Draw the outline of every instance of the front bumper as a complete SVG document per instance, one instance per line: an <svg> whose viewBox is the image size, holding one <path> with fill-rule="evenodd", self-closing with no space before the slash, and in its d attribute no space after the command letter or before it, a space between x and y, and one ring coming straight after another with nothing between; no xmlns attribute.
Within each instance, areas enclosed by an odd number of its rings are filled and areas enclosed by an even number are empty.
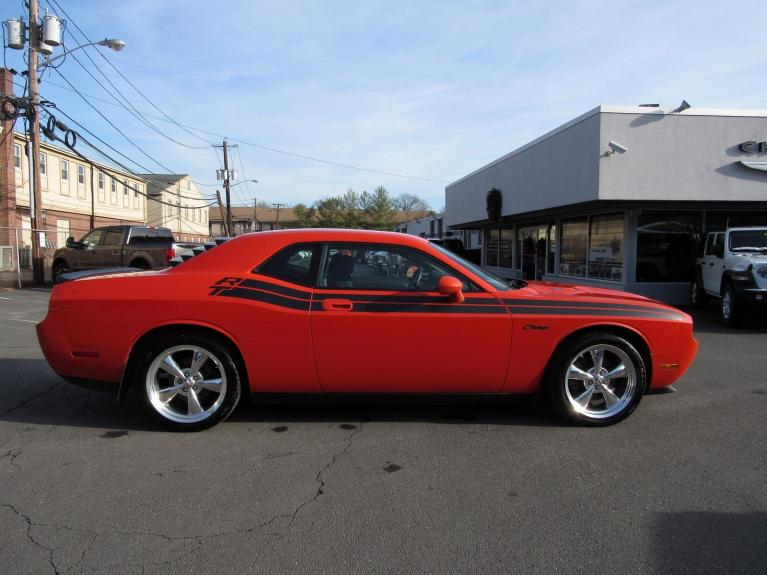
<svg viewBox="0 0 767 575"><path fill-rule="evenodd" d="M735 289L737 297L741 300L755 306L763 306L767 307L767 289L754 287L739 286L735 283Z"/></svg>

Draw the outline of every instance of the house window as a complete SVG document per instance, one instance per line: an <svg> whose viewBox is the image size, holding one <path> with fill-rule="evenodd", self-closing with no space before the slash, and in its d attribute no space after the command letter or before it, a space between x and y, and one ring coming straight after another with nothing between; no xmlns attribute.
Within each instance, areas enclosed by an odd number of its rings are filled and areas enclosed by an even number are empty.
<svg viewBox="0 0 767 575"><path fill-rule="evenodd" d="M115 205L117 204L117 199L116 182L115 178L110 176L111 183L110 192L110 199L112 204Z"/></svg>
<svg viewBox="0 0 767 575"><path fill-rule="evenodd" d="M39 167L41 176L45 176L47 173L47 154L41 152L40 155L40 165Z"/></svg>
<svg viewBox="0 0 767 575"><path fill-rule="evenodd" d="M84 185L85 183L85 167L82 165L78 165L78 184Z"/></svg>
<svg viewBox="0 0 767 575"><path fill-rule="evenodd" d="M105 200L105 176L103 172L98 172L98 201L104 204Z"/></svg>
<svg viewBox="0 0 767 575"><path fill-rule="evenodd" d="M14 164L16 169L21 169L21 145L17 144L14 144Z"/></svg>
<svg viewBox="0 0 767 575"><path fill-rule="evenodd" d="M129 207L128 182L127 180L123 180L123 207Z"/></svg>
<svg viewBox="0 0 767 575"><path fill-rule="evenodd" d="M57 246L60 248L65 246L67 238L71 236L70 225L70 221L68 220L59 219L57 222Z"/></svg>
<svg viewBox="0 0 767 575"><path fill-rule="evenodd" d="M588 231L588 219L585 217L562 221L559 275L578 277L586 277L587 273Z"/></svg>
<svg viewBox="0 0 767 575"><path fill-rule="evenodd" d="M68 181L69 177L69 161L61 159L61 180L64 181Z"/></svg>

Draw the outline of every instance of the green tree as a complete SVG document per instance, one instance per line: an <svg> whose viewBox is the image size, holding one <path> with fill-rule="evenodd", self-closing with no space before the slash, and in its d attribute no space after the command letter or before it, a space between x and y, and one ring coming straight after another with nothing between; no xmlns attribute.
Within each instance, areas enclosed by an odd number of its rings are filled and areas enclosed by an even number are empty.
<svg viewBox="0 0 767 575"><path fill-rule="evenodd" d="M342 227L344 216L342 198L337 196L324 198L314 203L314 207L316 211L316 222L318 227L335 228Z"/></svg>
<svg viewBox="0 0 767 575"><path fill-rule="evenodd" d="M349 228L355 228L359 227L360 221L359 196L353 189L349 189L344 195L339 198L341 206L341 217L342 227Z"/></svg>
<svg viewBox="0 0 767 575"><path fill-rule="evenodd" d="M316 209L313 207L307 207L305 204L299 203L293 209L296 220L285 225L285 227L290 227L305 228L314 227L316 224Z"/></svg>
<svg viewBox="0 0 767 575"><path fill-rule="evenodd" d="M383 186L379 186L372 194L372 199L368 215L369 219L365 223L365 227L369 229L382 230L393 230L396 218L396 212L390 196L388 192Z"/></svg>

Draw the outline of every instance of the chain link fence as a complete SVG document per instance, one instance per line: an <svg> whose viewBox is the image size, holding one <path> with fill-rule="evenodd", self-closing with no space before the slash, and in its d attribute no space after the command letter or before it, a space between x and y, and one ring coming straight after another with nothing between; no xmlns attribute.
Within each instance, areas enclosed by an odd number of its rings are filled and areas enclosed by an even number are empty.
<svg viewBox="0 0 767 575"><path fill-rule="evenodd" d="M28 287L34 285L32 266L33 242L38 242L40 255L44 271L44 279L47 284L53 283L51 271L55 250L65 246L67 238L71 236L80 240L91 228L74 228L60 226L56 229L34 229L30 227L14 228L0 227L0 287Z"/></svg>

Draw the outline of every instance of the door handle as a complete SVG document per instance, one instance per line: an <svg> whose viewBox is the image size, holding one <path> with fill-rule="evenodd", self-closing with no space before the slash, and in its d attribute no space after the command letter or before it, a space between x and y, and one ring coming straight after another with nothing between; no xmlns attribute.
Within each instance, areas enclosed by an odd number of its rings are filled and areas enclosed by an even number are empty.
<svg viewBox="0 0 767 575"><path fill-rule="evenodd" d="M712 266L716 265L712 262L711 262L707 265Z"/></svg>
<svg viewBox="0 0 767 575"><path fill-rule="evenodd" d="M119 255L120 253L120 251L118 250L113 250L112 253L112 255Z"/></svg>
<svg viewBox="0 0 767 575"><path fill-rule="evenodd" d="M322 307L324 311L351 311L353 308L353 304L351 300L343 299L327 299L322 302Z"/></svg>

